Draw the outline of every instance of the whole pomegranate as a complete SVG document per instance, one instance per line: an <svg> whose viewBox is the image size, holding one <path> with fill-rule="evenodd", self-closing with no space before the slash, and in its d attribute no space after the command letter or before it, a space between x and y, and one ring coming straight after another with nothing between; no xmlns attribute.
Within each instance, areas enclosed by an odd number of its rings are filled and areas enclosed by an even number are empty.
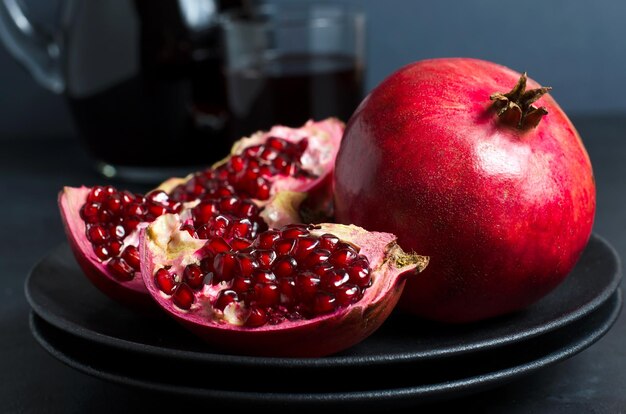
<svg viewBox="0 0 626 414"><path fill-rule="evenodd" d="M574 126L554 99L546 94L550 88L543 88L523 74L493 62L466 58L440 58L415 62L397 70L371 91L348 122L336 161L334 184L336 217L339 222L353 223L371 230L392 232L397 235L400 246L430 256L430 263L421 276L408 281L399 304L400 309L427 319L455 323L477 321L525 308L550 292L564 280L579 258L591 235L596 205L595 184L589 157Z"/></svg>

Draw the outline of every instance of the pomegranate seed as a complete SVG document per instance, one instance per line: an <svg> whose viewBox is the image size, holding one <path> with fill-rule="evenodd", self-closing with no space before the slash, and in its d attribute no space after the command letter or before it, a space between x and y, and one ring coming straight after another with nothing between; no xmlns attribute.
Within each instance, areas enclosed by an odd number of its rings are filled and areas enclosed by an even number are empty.
<svg viewBox="0 0 626 414"><path fill-rule="evenodd" d="M295 245L295 240L293 239L280 239L275 242L273 247L277 255L281 256L290 254L293 250Z"/></svg>
<svg viewBox="0 0 626 414"><path fill-rule="evenodd" d="M114 257L107 262L107 267L116 278L122 281L129 281L133 279L135 274L135 270L121 257Z"/></svg>
<svg viewBox="0 0 626 414"><path fill-rule="evenodd" d="M146 202L148 202L154 204L159 204L163 205L167 203L169 198L168 194L165 191L161 190L154 190L145 195Z"/></svg>
<svg viewBox="0 0 626 414"><path fill-rule="evenodd" d="M323 283L323 287L324 287L334 292L336 290L346 283L350 281L350 275L346 271L339 269L333 269L324 276Z"/></svg>
<svg viewBox="0 0 626 414"><path fill-rule="evenodd" d="M171 274L168 270L164 268L160 268L155 274L155 282L158 288L164 293L168 295L172 294L177 286L176 278L176 274Z"/></svg>
<svg viewBox="0 0 626 414"><path fill-rule="evenodd" d="M261 249L269 249L273 247L274 242L280 238L280 232L276 230L269 230L260 234L256 239L253 245Z"/></svg>
<svg viewBox="0 0 626 414"><path fill-rule="evenodd" d="M268 270L264 270L258 269L253 272L252 277L253 281L257 283L268 283L275 282L276 280L276 275L272 272Z"/></svg>
<svg viewBox="0 0 626 414"><path fill-rule="evenodd" d="M236 194L236 191L232 187L228 185L225 185L218 188L215 193L215 197L226 197L231 196Z"/></svg>
<svg viewBox="0 0 626 414"><path fill-rule="evenodd" d="M205 191L204 187L193 179L190 179L185 185L185 191L189 196L189 198L194 199L198 198L201 194L202 195Z"/></svg>
<svg viewBox="0 0 626 414"><path fill-rule="evenodd" d="M296 293L295 283L294 278L290 277L282 277L278 282L280 294L280 300L283 305L289 306L295 303Z"/></svg>
<svg viewBox="0 0 626 414"><path fill-rule="evenodd" d="M244 158L238 155L234 155L230 157L229 161L229 165L232 171L237 172L238 172L242 171L245 167L245 163Z"/></svg>
<svg viewBox="0 0 626 414"><path fill-rule="evenodd" d="M302 265L306 268L313 268L318 265L326 262L329 258L331 253L327 250L318 248L309 253L302 261Z"/></svg>
<svg viewBox="0 0 626 414"><path fill-rule="evenodd" d="M247 219L240 219L240 220L233 222L228 230L228 236L232 238L233 237L247 237L252 227L251 222Z"/></svg>
<svg viewBox="0 0 626 414"><path fill-rule="evenodd" d="M231 196L232 197L224 197L220 199L219 204L219 211L223 213L232 213L237 211L239 207L239 198Z"/></svg>
<svg viewBox="0 0 626 414"><path fill-rule="evenodd" d="M265 144L266 146L278 151L282 151L285 147L287 143L285 140L275 137L270 137L266 140Z"/></svg>
<svg viewBox="0 0 626 414"><path fill-rule="evenodd" d="M87 196L87 201L91 203L99 203L105 200L106 196L106 193L103 186L93 186Z"/></svg>
<svg viewBox="0 0 626 414"><path fill-rule="evenodd" d="M240 251L245 249L251 246L252 242L249 240L244 238L236 237L231 240L231 245L233 250Z"/></svg>
<svg viewBox="0 0 626 414"><path fill-rule="evenodd" d="M259 153L261 149L262 148L258 145L254 146L252 146L245 149L243 153L243 156L248 159L253 158L255 158Z"/></svg>
<svg viewBox="0 0 626 414"><path fill-rule="evenodd" d="M251 289L252 285L252 280L249 278L241 276L238 276L233 279L232 289L238 293L242 293L247 291Z"/></svg>
<svg viewBox="0 0 626 414"><path fill-rule="evenodd" d="M201 268L198 264L190 264L185 267L183 274L183 279L191 288L196 290L201 288L204 283L204 278L205 274L203 272Z"/></svg>
<svg viewBox="0 0 626 414"><path fill-rule="evenodd" d="M110 227L109 228L109 234L111 238L121 240L126 236L126 231L123 225L122 224L118 224Z"/></svg>
<svg viewBox="0 0 626 414"><path fill-rule="evenodd" d="M125 205L123 214L125 217L134 216L140 217L146 214L147 211L144 205L139 203L134 202L127 205Z"/></svg>
<svg viewBox="0 0 626 414"><path fill-rule="evenodd" d="M257 306L266 307L277 305L279 303L280 295L278 286L274 283L257 283L254 287L254 298L256 302Z"/></svg>
<svg viewBox="0 0 626 414"><path fill-rule="evenodd" d="M116 193L117 191L113 186L109 185L108 185L103 188L104 198L105 198Z"/></svg>
<svg viewBox="0 0 626 414"><path fill-rule="evenodd" d="M318 239L313 237L308 236L304 236L297 239L294 248L294 256L298 261L303 259L319 245Z"/></svg>
<svg viewBox="0 0 626 414"><path fill-rule="evenodd" d="M210 219L208 224L209 230L209 234L212 236L224 236L228 227L230 223L229 219L223 215L219 215Z"/></svg>
<svg viewBox="0 0 626 414"><path fill-rule="evenodd" d="M142 220L139 217L135 216L130 216L123 219L122 224L123 225L125 229L127 234L135 230L136 228Z"/></svg>
<svg viewBox="0 0 626 414"><path fill-rule="evenodd" d="M232 280L238 267L236 258L234 253L228 252L220 253L215 256L213 265L214 269L214 277L213 281L216 283L223 281L228 281Z"/></svg>
<svg viewBox="0 0 626 414"><path fill-rule="evenodd" d="M255 188L253 194L255 199L262 200L266 200L270 198L270 194L271 190L270 183L262 177L257 177L255 184Z"/></svg>
<svg viewBox="0 0 626 414"><path fill-rule="evenodd" d="M208 256L204 257L200 262L200 266L204 274L212 273L214 270L213 266L214 256L213 254L209 252Z"/></svg>
<svg viewBox="0 0 626 414"><path fill-rule="evenodd" d="M197 225L204 224L208 223L211 218L219 212L215 205L212 201L201 201L197 206L192 209L192 214L194 221Z"/></svg>
<svg viewBox="0 0 626 414"><path fill-rule="evenodd" d="M362 288L368 287L371 283L371 276L370 272L369 263L365 258L360 257L359 259L355 260L352 264L348 269L349 276L351 282Z"/></svg>
<svg viewBox="0 0 626 414"><path fill-rule="evenodd" d="M111 257L116 256L119 254L123 245L119 240L112 240L105 244L106 245Z"/></svg>
<svg viewBox="0 0 626 414"><path fill-rule="evenodd" d="M293 257L289 256L282 256L277 258L272 265L272 270L275 275L279 278L290 276L294 273L297 266L297 262Z"/></svg>
<svg viewBox="0 0 626 414"><path fill-rule="evenodd" d="M320 237L320 247L327 250L332 251L333 251L339 242L339 238L334 235L326 233L321 236Z"/></svg>
<svg viewBox="0 0 626 414"><path fill-rule="evenodd" d="M251 306L249 315L245 323L246 326L251 327L258 327L266 324L268 319L267 314L264 310L256 306Z"/></svg>
<svg viewBox="0 0 626 414"><path fill-rule="evenodd" d="M200 226L195 229L196 234L199 239L210 239L212 238L209 224L205 224Z"/></svg>
<svg viewBox="0 0 626 414"><path fill-rule="evenodd" d="M250 276L256 268L260 267L257 261L250 255L243 253L239 253L236 257L238 272L240 274L243 276Z"/></svg>
<svg viewBox="0 0 626 414"><path fill-rule="evenodd" d="M140 271L140 260L139 253L137 247L132 245L128 245L123 251L121 255L125 262L130 266L136 271Z"/></svg>
<svg viewBox="0 0 626 414"><path fill-rule="evenodd" d="M100 225L89 225L87 229L86 235L89 241L96 245L102 244L108 240L109 235L105 228Z"/></svg>
<svg viewBox="0 0 626 414"><path fill-rule="evenodd" d="M301 157L308 147L308 138L304 138L295 143L295 154L297 154L298 158Z"/></svg>
<svg viewBox="0 0 626 414"><path fill-rule="evenodd" d="M106 260L112 256L110 251L108 247L108 245L97 245L92 247L97 257L102 261Z"/></svg>
<svg viewBox="0 0 626 414"><path fill-rule="evenodd" d="M125 190L120 193L120 195L123 205L127 205L134 202L136 198L136 197L133 193L127 190Z"/></svg>
<svg viewBox="0 0 626 414"><path fill-rule="evenodd" d="M259 155L260 158L267 161L272 160L278 155L278 152L274 149L270 147L265 147L261 152Z"/></svg>
<svg viewBox="0 0 626 414"><path fill-rule="evenodd" d="M320 284L321 283L320 278L317 274L309 271L305 271L296 275L295 282L295 286L298 297L305 301L312 299L317 291Z"/></svg>
<svg viewBox="0 0 626 414"><path fill-rule="evenodd" d="M209 239L209 240L204 246L205 250L214 254L226 252L230 251L231 247L229 243L222 237L214 237Z"/></svg>
<svg viewBox="0 0 626 414"><path fill-rule="evenodd" d="M240 204L238 209L237 214L239 217L243 217L250 218L258 216L259 213L258 208L253 202L246 200L242 200Z"/></svg>
<svg viewBox="0 0 626 414"><path fill-rule="evenodd" d="M276 253L272 250L264 249L258 249L254 251L253 250L252 254L261 269L269 269L276 257Z"/></svg>
<svg viewBox="0 0 626 414"><path fill-rule="evenodd" d="M215 303L214 307L222 311L224 310L227 305L238 300L237 292L231 289L225 289L219 293Z"/></svg>
<svg viewBox="0 0 626 414"><path fill-rule="evenodd" d="M361 297L362 293L359 287L349 283L346 283L336 289L334 293L337 300L337 304L340 306L346 306L353 303L357 302Z"/></svg>
<svg viewBox="0 0 626 414"><path fill-rule="evenodd" d="M328 313L334 311L336 307L336 300L335 296L330 293L326 292L316 292L313 303L313 309L314 314L318 315Z"/></svg>
<svg viewBox="0 0 626 414"><path fill-rule="evenodd" d="M101 204L98 215L98 221L101 223L107 223L111 221L113 217L112 213L103 206Z"/></svg>
<svg viewBox="0 0 626 414"><path fill-rule="evenodd" d="M335 269L334 268L331 264L326 262L327 263L322 263L312 267L312 271L319 276L323 278L324 277Z"/></svg>
<svg viewBox="0 0 626 414"><path fill-rule="evenodd" d="M186 310L190 309L194 302L195 298L193 290L185 283L181 283L174 292L172 296L172 300L175 305L180 308Z"/></svg>
<svg viewBox="0 0 626 414"><path fill-rule="evenodd" d="M285 226L281 228L281 234L283 238L288 239L292 239L307 235L310 233L307 225L297 224L291 224Z"/></svg>
<svg viewBox="0 0 626 414"><path fill-rule="evenodd" d="M335 266L346 267L350 265L352 261L356 259L358 255L354 250L346 248L341 248L334 251L329 258L329 262Z"/></svg>
<svg viewBox="0 0 626 414"><path fill-rule="evenodd" d="M118 194L112 194L103 204L108 211L115 215L119 214L122 210L124 204L123 203L121 196Z"/></svg>
<svg viewBox="0 0 626 414"><path fill-rule="evenodd" d="M289 160L285 157L281 155L272 160L272 166L278 173L282 173L285 175L289 175L284 173L285 170L286 172L291 164Z"/></svg>
<svg viewBox="0 0 626 414"><path fill-rule="evenodd" d="M100 204L95 202L90 202L92 203L87 203L82 206L80 210L80 216L85 222L90 224L97 223L99 219L98 215L100 206Z"/></svg>
<svg viewBox="0 0 626 414"><path fill-rule="evenodd" d="M153 203L150 203L146 204L146 218L149 222L160 216L164 214L167 210L167 209L164 205Z"/></svg>

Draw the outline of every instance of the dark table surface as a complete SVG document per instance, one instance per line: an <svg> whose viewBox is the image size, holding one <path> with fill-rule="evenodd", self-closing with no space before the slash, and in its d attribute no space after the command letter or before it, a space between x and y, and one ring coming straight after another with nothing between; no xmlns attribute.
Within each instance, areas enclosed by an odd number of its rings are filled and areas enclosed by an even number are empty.
<svg viewBox="0 0 626 414"><path fill-rule="evenodd" d="M0 413L103 413L197 411L208 412L212 408L210 401L186 401L181 398L123 386L86 375L63 364L46 352L33 338L28 323L30 308L24 296L24 280L32 266L52 249L66 241L56 203L57 192L64 185L91 185L105 182L91 170L89 157L76 139L3 139L0 153L1 207L0 267L2 271L0 291L0 379ZM575 356L488 391L441 402L422 405L410 412L429 412L532 413L626 413L626 315L622 313L612 329L596 343ZM626 133L626 116L573 117L592 159L597 183L598 206L594 231L610 242L622 258L626 253ZM129 189L142 190L140 185L125 185Z"/></svg>

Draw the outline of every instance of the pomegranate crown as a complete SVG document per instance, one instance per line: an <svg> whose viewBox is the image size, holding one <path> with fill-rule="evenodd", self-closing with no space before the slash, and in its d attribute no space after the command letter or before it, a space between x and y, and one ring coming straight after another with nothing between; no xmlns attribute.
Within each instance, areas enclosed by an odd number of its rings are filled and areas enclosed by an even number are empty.
<svg viewBox="0 0 626 414"><path fill-rule="evenodd" d="M549 87L543 87L534 89L526 90L527 74L525 71L520 77L517 83L511 91L507 93L495 93L490 96L490 100L494 101L493 106L496 110L500 120L510 125L515 125L518 129L533 128L537 126L544 115L548 113L545 107L537 107L532 104L553 88Z"/></svg>

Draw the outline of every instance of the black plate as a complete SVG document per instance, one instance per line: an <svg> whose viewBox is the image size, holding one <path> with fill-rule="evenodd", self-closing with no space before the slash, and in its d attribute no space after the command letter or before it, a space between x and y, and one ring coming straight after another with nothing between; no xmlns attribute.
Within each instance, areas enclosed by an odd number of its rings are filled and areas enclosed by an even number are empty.
<svg viewBox="0 0 626 414"><path fill-rule="evenodd" d="M386 409L392 404L395 409L465 395L492 388L568 358L589 347L608 331L619 315L623 303L619 288L609 299L596 310L564 327L526 341L495 349L488 354L488 358L466 355L463 360L448 364L449 360L436 362L429 368L414 369L409 362L402 371L394 371L395 376L406 377L405 384L384 383L366 390L337 390L321 389L310 384L306 390L290 390L271 388L263 390L239 390L229 386L229 381L222 378L219 371L207 375L191 362L189 366L175 364L163 365L159 357L118 349L76 337L49 324L35 314L31 313L31 329L38 342L57 359L82 372L106 380L164 393L211 399L211 409L218 409L222 406L231 410L239 408L287 408L317 412L321 409L353 409L359 412ZM265 380L250 372L247 376L237 378L242 383L242 378L261 383ZM296 373L289 378L290 383L300 382L303 378ZM381 375L376 369L368 373L369 379Z"/></svg>
<svg viewBox="0 0 626 414"><path fill-rule="evenodd" d="M35 265L27 279L25 287L27 299L35 312L49 323L71 334L99 344L167 359L188 360L208 364L227 364L232 369L267 368L307 368L311 369L403 364L407 362L425 361L484 351L528 339L565 326L597 309L617 289L621 276L620 261L615 251L609 243L597 235L592 235L587 247L574 270L556 290L526 310L488 321L458 326L450 326L422 321L398 313L391 316L378 331L361 343L339 354L323 358L300 359L292 358L264 358L229 355L216 352L169 319L151 318L130 311L116 304L90 284L77 265L67 244L61 245Z"/></svg>

